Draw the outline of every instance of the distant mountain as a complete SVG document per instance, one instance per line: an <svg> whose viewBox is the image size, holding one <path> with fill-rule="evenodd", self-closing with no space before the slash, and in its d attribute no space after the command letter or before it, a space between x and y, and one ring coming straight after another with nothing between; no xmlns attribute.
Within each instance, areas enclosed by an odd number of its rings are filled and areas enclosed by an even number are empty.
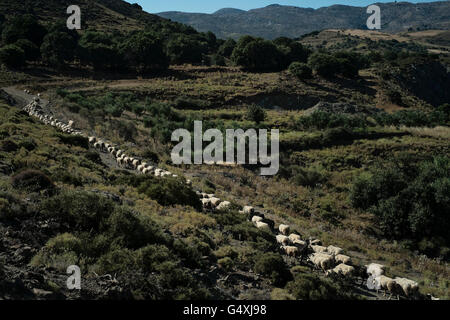
<svg viewBox="0 0 450 320"><path fill-rule="evenodd" d="M366 12L366 7L358 7L338 5L316 9L285 6L274 4L263 8L246 11L242 10L226 8L211 14L175 12L164 12L158 13L159 16L190 25L202 32L211 31L221 38L236 37L246 34L272 39L281 36L294 38L313 31L325 29L367 29L366 22L369 16ZM415 4L404 2L380 4L382 23L382 31L389 32L397 32L411 30L440 29L450 29L450 1L441 1L437 2Z"/></svg>

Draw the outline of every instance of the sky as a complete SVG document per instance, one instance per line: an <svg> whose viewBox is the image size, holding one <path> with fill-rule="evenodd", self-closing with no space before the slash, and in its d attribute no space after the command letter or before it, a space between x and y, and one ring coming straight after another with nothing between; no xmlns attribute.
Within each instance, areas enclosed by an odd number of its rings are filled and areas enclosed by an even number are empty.
<svg viewBox="0 0 450 320"><path fill-rule="evenodd" d="M376 1L364 0L349 0L345 1L333 0L252 0L171 0L164 0L160 1L156 0L127 0L127 2L134 3L139 3L146 12L155 13L166 11L201 12L202 13L212 13L222 8L234 8L246 10L264 7L271 4L277 3L277 4L311 8L316 8L333 5L334 4L341 4L355 6L367 6L376 2L395 2L392 0L387 1L381 0ZM413 0L408 2L416 3L423 2L432 2L436 0Z"/></svg>

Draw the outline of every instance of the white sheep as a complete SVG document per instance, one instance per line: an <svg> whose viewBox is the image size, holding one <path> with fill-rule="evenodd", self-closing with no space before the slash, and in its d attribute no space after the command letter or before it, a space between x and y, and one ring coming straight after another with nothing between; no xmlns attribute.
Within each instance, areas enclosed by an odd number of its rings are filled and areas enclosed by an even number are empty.
<svg viewBox="0 0 450 320"><path fill-rule="evenodd" d="M288 237L284 235L276 235L276 239L277 243L281 244L285 246L288 246L290 243L289 237Z"/></svg>
<svg viewBox="0 0 450 320"><path fill-rule="evenodd" d="M300 235L296 234L291 234L290 233L289 238L291 241L292 242L296 241L296 240L300 241L302 240Z"/></svg>
<svg viewBox="0 0 450 320"><path fill-rule="evenodd" d="M327 248L322 246L321 246L314 245L310 246L314 253L327 253Z"/></svg>
<svg viewBox="0 0 450 320"><path fill-rule="evenodd" d="M406 297L411 297L417 294L419 289L419 287L418 283L412 280L405 278L395 277L395 282L399 285Z"/></svg>
<svg viewBox="0 0 450 320"><path fill-rule="evenodd" d="M367 275L372 276L374 278L375 278L384 274L385 270L385 266L380 264L374 263L372 263L366 266Z"/></svg>
<svg viewBox="0 0 450 320"><path fill-rule="evenodd" d="M263 218L259 216L253 216L251 220L254 225L256 226L257 222L262 222L263 220Z"/></svg>
<svg viewBox="0 0 450 320"><path fill-rule="evenodd" d="M221 201L222 200L216 197L213 197L209 199L211 201L211 205L215 208L216 207L220 204Z"/></svg>
<svg viewBox="0 0 450 320"><path fill-rule="evenodd" d="M336 255L340 254L344 251L342 250L344 249L334 246L331 245L327 247L327 252L331 254Z"/></svg>
<svg viewBox="0 0 450 320"><path fill-rule="evenodd" d="M217 207L217 210L226 210L230 208L231 206L231 202L227 201L225 201L221 202Z"/></svg>
<svg viewBox="0 0 450 320"><path fill-rule="evenodd" d="M334 264L334 257L328 254L324 253L315 253L311 255L310 255L307 261L311 261L316 267L320 268L324 271L328 270L332 268Z"/></svg>
<svg viewBox="0 0 450 320"><path fill-rule="evenodd" d="M341 263L333 269L326 272L326 275L333 273L344 276L345 277L353 277L351 276L355 275L355 268L352 266L351 266Z"/></svg>
<svg viewBox="0 0 450 320"><path fill-rule="evenodd" d="M284 235L288 235L290 231L290 229L289 225L281 224L279 226L279 232Z"/></svg>
<svg viewBox="0 0 450 320"><path fill-rule="evenodd" d="M378 290L383 289L384 291L384 295L382 296L386 296L386 294L387 290L390 294L389 300L393 296L391 295L396 293L397 283L397 281L393 279L383 275L381 275L376 277L373 280L374 285L376 285L376 289L378 294Z"/></svg>
<svg viewBox="0 0 450 320"><path fill-rule="evenodd" d="M350 265L351 263L351 258L349 256L341 254L339 254L335 256L335 259L337 263L341 263L346 265Z"/></svg>
<svg viewBox="0 0 450 320"><path fill-rule="evenodd" d="M244 206L242 211L239 212L242 212L244 214L253 214L255 210L254 207L250 206Z"/></svg>
<svg viewBox="0 0 450 320"><path fill-rule="evenodd" d="M203 207L204 208L206 209L211 207L211 200L209 199L201 199L201 200Z"/></svg>
<svg viewBox="0 0 450 320"><path fill-rule="evenodd" d="M298 256L300 252L298 248L294 246L282 246L280 247L286 255L294 257Z"/></svg>
<svg viewBox="0 0 450 320"><path fill-rule="evenodd" d="M259 222L256 222L256 227L261 230L271 231L270 226L266 223L261 221L257 221Z"/></svg>

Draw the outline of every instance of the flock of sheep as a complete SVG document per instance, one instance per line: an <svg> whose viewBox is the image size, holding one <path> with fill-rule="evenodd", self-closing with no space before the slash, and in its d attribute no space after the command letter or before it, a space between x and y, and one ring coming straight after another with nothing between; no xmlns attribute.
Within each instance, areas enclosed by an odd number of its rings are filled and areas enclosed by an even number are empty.
<svg viewBox="0 0 450 320"><path fill-rule="evenodd" d="M344 250L339 247L331 245L322 247L320 239L310 239L302 240L300 235L295 232L291 233L290 226L285 224L280 224L276 230L274 227L274 223L271 219L266 219L262 213L256 212L254 208L250 206L245 206L241 212L249 215L252 223L259 229L278 232L276 239L282 254L293 257L300 257L300 262L307 256L307 263L311 263L315 268L324 272L326 276L335 276L352 281L359 277L371 288L384 291L384 297L388 293L390 294L389 299L395 294L399 300L400 295L410 298L416 298L419 294L419 288L418 283L410 279L397 277L393 279L384 275L386 267L380 264L372 263L363 267L353 265L351 257L343 254ZM438 299L431 296L434 301Z"/></svg>
<svg viewBox="0 0 450 320"><path fill-rule="evenodd" d="M368 278L367 284L378 291L382 289L385 293L390 293L389 299L394 295L404 295L410 299L418 295L418 283L412 280L397 277L393 279L384 275L385 266L374 263L368 265L363 268L353 265L350 257L344 254L344 249L334 246L322 246L320 240L310 238L302 241L300 234L290 232L290 226L281 223L275 230L275 221L265 218L264 213L256 212L252 206L244 206L240 213L247 215L256 228L271 232L278 231L276 238L281 253L291 257L300 257L300 263L304 258L317 269L322 270L326 276L335 275L350 280L354 280L359 276L364 280ZM143 174L151 174L158 177L173 176L178 176L168 171L158 168L134 157L126 155L123 151L109 143L95 137L86 135L80 131L72 128L73 122L65 123L56 119L52 116L46 115L39 105L40 93L24 109L29 115L37 118L43 122L58 128L67 134L80 135L88 138L90 145L104 153L109 153L114 156L119 166L128 169L136 170ZM197 191L197 195L202 203L204 210L226 210L232 207L231 202L222 200L214 195ZM191 181L187 179L186 184L191 185ZM438 299L431 297L433 300Z"/></svg>

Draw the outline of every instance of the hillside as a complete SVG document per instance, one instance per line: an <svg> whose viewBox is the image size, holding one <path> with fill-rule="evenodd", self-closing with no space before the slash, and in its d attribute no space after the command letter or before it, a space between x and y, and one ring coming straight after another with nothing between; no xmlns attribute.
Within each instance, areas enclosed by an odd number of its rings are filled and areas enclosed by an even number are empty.
<svg viewBox="0 0 450 320"><path fill-rule="evenodd" d="M147 13L138 5L133 5L121 0L81 0L76 3L80 7L82 14L82 26L84 29L88 27L93 27L97 29L110 31L117 30L122 31L129 30L142 29L144 24L162 20L160 17ZM66 12L67 7L73 4L73 1L65 0L41 0L37 1L31 0L18 1L0 0L0 12L6 17L10 17L14 15L21 15L29 13L39 17L40 21L47 23L61 19L66 20L68 16Z"/></svg>
<svg viewBox="0 0 450 320"><path fill-rule="evenodd" d="M271 39L283 36L294 38L316 30L331 29L367 29L366 24L367 17L366 8L340 5L336 5L315 9L276 5L271 5L266 7L247 11L226 9L209 14L174 12L164 12L158 13L159 16L190 25L200 31L211 31L221 38L236 38L246 34ZM387 32L397 32L410 30L439 29L450 29L450 3L446 1L428 3L414 4L404 2L380 4L382 14L382 31Z"/></svg>
<svg viewBox="0 0 450 320"><path fill-rule="evenodd" d="M392 33L351 29L314 31L296 39L282 38L271 41L247 36L235 41L218 39L212 32L200 33L191 27L163 19L147 24L154 17L141 12L138 7L119 1L90 2L94 7L90 30L73 31L60 24L47 23L56 2L41 2L29 14L7 15L24 12L14 3L3 3L0 26L0 299L196 300L413 300L450 299L450 192L450 72L450 54L447 31L438 30ZM192 134L199 120L205 133L208 128L225 135L227 129L279 129L279 152L270 147L279 164L275 176L260 176L262 164L214 163L176 164L171 155L177 143L172 137L179 129ZM67 288L67 266L79 266L82 280L80 291ZM373 289L375 272L393 279L381 292ZM216 15L242 15L240 10L222 9ZM226 151L225 145L219 145L215 151ZM366 265L381 264L373 270Z"/></svg>

